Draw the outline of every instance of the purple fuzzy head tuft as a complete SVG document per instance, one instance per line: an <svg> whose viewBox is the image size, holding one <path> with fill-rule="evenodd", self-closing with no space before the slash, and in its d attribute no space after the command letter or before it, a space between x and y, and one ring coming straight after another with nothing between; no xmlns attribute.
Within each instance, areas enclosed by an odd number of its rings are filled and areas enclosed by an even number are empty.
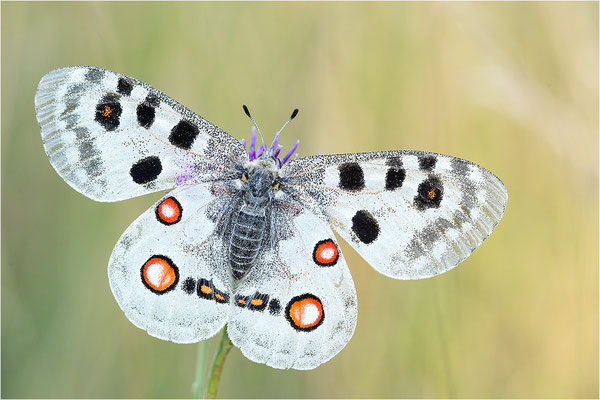
<svg viewBox="0 0 600 400"><path fill-rule="evenodd" d="M255 127L253 127L248 150L249 161L253 161L265 154L271 155L278 161L277 165L280 168L289 160L296 150L299 144L299 140L294 144L285 156L281 160L279 157L282 146L278 145L279 135L279 131L276 135L272 145L269 147L266 145L261 145L256 148L257 131ZM243 139L239 141L246 149L246 140Z"/></svg>

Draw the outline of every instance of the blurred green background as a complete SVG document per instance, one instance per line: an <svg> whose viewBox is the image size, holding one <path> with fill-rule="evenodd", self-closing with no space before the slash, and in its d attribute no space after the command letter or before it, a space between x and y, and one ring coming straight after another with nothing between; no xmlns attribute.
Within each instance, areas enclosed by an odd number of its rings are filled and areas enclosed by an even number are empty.
<svg viewBox="0 0 600 400"><path fill-rule="evenodd" d="M248 361L234 348L226 363L218 395L225 397L491 397L598 398L598 3L120 3L2 3L2 397L189 397L194 375L197 345L178 345L154 339L129 323L109 291L106 263L119 236L160 194L110 204L93 202L68 187L50 166L41 142L33 105L36 84L50 69L70 65L91 65L112 69L150 83L239 138L248 137L251 127L239 105L246 103L269 138L296 106L302 111L281 140L287 148L299 137L301 155L398 149L427 150L461 157L485 166L504 181L510 196L505 216L490 238L463 265L439 277L421 281L396 281L375 273L346 243L342 245L359 293L359 321L353 338L339 355L313 371L280 371Z"/></svg>

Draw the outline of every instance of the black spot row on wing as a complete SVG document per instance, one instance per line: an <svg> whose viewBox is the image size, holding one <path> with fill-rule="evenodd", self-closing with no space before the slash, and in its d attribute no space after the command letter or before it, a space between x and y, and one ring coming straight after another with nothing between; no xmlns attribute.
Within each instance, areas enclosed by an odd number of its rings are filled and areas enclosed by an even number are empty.
<svg viewBox="0 0 600 400"><path fill-rule="evenodd" d="M269 299L269 295L258 292L254 292L256 293L250 296L237 295L235 298L235 303L238 307L243 308L248 308L249 310L261 312L268 308L270 315L278 315L281 310L281 306L279 300L275 299Z"/></svg>
<svg viewBox="0 0 600 400"><path fill-rule="evenodd" d="M228 294L216 288L213 283L212 280L208 280L203 278L196 280L193 278L189 277L184 280L182 287L183 291L188 294L192 294L195 292L197 296L203 299L216 301L218 303L228 303L230 298Z"/></svg>

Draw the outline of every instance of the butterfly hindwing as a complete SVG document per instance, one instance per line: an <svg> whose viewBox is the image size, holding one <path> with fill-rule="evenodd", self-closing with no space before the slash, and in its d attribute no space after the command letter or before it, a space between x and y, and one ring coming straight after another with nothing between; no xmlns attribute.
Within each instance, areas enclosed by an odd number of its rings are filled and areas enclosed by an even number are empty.
<svg viewBox="0 0 600 400"><path fill-rule="evenodd" d="M278 368L311 369L330 359L342 349L350 339L355 327L357 316L356 294L353 281L332 231L323 219L307 209L296 215L290 215L286 223L289 228L288 234L271 250L266 252L256 263L244 279L237 292L228 329L231 340L250 360Z"/></svg>
<svg viewBox="0 0 600 400"><path fill-rule="evenodd" d="M224 174L234 162L246 156L239 142L219 128L152 87L136 79L101 68L76 66L57 69L44 76L38 86L35 99L36 112L45 148L51 163L64 180L80 192L97 201L115 201L173 187L179 184L205 181Z"/></svg>
<svg viewBox="0 0 600 400"><path fill-rule="evenodd" d="M326 214L332 227L347 241L378 271L388 276L400 279L418 279L433 276L449 270L463 260L484 241L502 217L507 200L507 192L501 181L490 172L475 164L455 157L419 151L390 151L386 152L312 156L298 159L285 166L282 172L305 201L312 202Z"/></svg>
<svg viewBox="0 0 600 400"><path fill-rule="evenodd" d="M225 324L230 314L232 291L226 252L222 239L214 233L216 223L208 215L207 210L215 200L215 185L204 184L179 188L169 193L132 223L119 240L114 249L109 262L109 280L114 296L128 318L137 326L155 337L180 343L196 342L214 336Z"/></svg>

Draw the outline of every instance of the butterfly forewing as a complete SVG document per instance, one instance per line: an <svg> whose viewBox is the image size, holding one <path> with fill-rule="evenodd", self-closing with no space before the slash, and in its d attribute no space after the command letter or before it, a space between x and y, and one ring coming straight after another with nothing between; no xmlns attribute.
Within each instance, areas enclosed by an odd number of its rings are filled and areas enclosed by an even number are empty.
<svg viewBox="0 0 600 400"><path fill-rule="evenodd" d="M99 201L116 201L155 191L225 176L234 163L245 157L244 149L237 140L209 122L145 83L124 75L95 67L67 67L52 71L43 77L38 86L35 103L45 149L53 166L66 182L85 195Z"/></svg>
<svg viewBox="0 0 600 400"><path fill-rule="evenodd" d="M449 270L463 260L484 241L502 217L507 199L506 189L500 180L482 167L458 158L425 152L411 151L382 152L305 157L292 162L282 171L299 192L319 205L328 218L332 226L346 240L379 272L398 279L417 279L430 277Z"/></svg>

